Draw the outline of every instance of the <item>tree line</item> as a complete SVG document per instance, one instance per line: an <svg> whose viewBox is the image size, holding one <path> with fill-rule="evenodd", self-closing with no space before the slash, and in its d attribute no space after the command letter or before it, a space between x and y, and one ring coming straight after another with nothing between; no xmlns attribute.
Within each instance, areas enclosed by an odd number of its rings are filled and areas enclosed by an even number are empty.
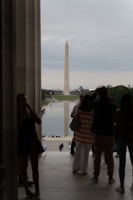
<svg viewBox="0 0 133 200"><path fill-rule="evenodd" d="M129 93L132 95L133 95L133 88L124 86L122 85L118 85L120 86L114 86L116 87L110 86L106 86L108 90L109 95L114 101L117 105L119 105L121 100L121 97L124 95L122 94ZM42 101L45 101L46 98L50 98L55 95L63 95L63 91L59 90L52 90L42 89ZM80 90L79 93L76 89L75 91L72 91L71 90L70 95L74 95L74 94L78 96L80 95ZM88 89L87 92L85 88L85 92L83 88L82 89L82 93L90 92ZM92 90L91 92L93 92Z"/></svg>

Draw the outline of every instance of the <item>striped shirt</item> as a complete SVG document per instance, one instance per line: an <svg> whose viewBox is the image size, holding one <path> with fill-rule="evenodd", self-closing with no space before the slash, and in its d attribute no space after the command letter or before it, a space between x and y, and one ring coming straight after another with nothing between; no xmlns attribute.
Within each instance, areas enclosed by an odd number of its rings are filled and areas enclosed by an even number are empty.
<svg viewBox="0 0 133 200"><path fill-rule="evenodd" d="M94 136L91 130L93 117L93 111L86 112L79 110L78 113L81 125L79 129L79 130L74 132L74 141L76 141L80 143L87 144L93 144L94 142Z"/></svg>

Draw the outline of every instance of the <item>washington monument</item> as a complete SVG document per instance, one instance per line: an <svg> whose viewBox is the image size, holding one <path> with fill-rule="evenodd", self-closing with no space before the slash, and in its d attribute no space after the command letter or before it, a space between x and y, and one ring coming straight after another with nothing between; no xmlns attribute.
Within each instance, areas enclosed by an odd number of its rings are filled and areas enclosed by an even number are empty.
<svg viewBox="0 0 133 200"><path fill-rule="evenodd" d="M69 85L69 46L67 41L66 40L65 49L65 64L64 69L65 67L64 72L64 95L69 95L70 94Z"/></svg>

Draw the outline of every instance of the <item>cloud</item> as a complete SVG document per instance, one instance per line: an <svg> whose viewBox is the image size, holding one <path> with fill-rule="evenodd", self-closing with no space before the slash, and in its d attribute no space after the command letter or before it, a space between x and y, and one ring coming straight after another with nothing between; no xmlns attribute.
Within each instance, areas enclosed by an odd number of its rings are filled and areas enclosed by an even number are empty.
<svg viewBox="0 0 133 200"><path fill-rule="evenodd" d="M132 24L133 14L132 10L133 6L133 1L131 0L92 0L41 0L41 31L42 65L44 79L42 75L42 85L46 85L46 87L59 87L63 88L62 81L64 66L64 52L66 39L69 44L71 74L74 74L75 80L72 87L76 87L82 79L87 83L88 82L86 74L91 72L93 79L89 79L93 82L89 85L93 85L95 80L95 85L98 85L100 79L104 82L108 82L110 80L115 84L120 82L124 84L132 84L131 75L133 75L133 58L132 54L133 50L133 42L132 38L133 32L133 28ZM55 78L59 76L55 76L53 80L54 70L61 76L61 80ZM100 75L104 78L98 78Z"/></svg>
<svg viewBox="0 0 133 200"><path fill-rule="evenodd" d="M101 85L105 85L105 86L109 85L113 86L122 85L128 86L130 83L131 87L133 87L132 78L133 74L129 71L125 70L117 70L111 71L113 70L107 71L108 70L103 70L101 71L100 69L96 71L92 70L71 70L70 73L70 78L69 82L70 90L77 89L80 87L78 86L83 86L83 88L91 89L95 89L97 87ZM62 70L56 70L53 69L49 70L42 70L42 88L53 89L59 89L63 90L64 88L64 71Z"/></svg>

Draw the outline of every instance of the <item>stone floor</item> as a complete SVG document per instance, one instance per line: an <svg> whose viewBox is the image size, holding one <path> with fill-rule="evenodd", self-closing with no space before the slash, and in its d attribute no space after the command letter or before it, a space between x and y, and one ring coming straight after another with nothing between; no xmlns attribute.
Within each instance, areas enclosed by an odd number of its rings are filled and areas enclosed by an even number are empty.
<svg viewBox="0 0 133 200"><path fill-rule="evenodd" d="M114 174L115 182L112 186L108 184L108 178L106 172L106 166L103 158L101 164L101 172L99 178L99 183L94 185L91 181L93 170L93 157L91 151L89 158L89 165L88 170L89 174L86 176L76 175L72 174L72 168L73 156L70 155L69 150L57 151L47 151L47 152L43 154L39 161L40 183L40 189L41 197L40 195L41 200L89 200L87 199L98 200L100 199L105 200L112 200L116 199L129 200L133 199L133 193L130 189L132 180L132 170L128 153L127 154L126 174L125 183L125 193L126 194L122 195L116 192L115 189L119 184L118 171L118 158L116 158L114 152L115 169ZM18 199L20 200L24 199L25 195L23 187L18 187ZM33 190L35 188L30 188Z"/></svg>

